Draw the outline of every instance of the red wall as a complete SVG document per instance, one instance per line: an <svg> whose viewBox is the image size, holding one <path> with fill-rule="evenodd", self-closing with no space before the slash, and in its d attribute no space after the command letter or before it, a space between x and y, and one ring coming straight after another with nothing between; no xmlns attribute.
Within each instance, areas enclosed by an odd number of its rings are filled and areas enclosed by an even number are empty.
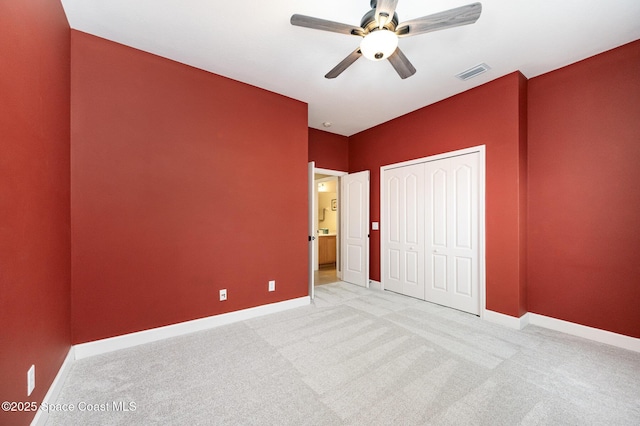
<svg viewBox="0 0 640 426"><path fill-rule="evenodd" d="M529 239L528 305L531 312L640 338L640 192L640 40L531 80L529 84Z"/></svg>
<svg viewBox="0 0 640 426"><path fill-rule="evenodd" d="M339 171L347 171L349 166L348 149L349 138L344 136L338 135L315 129L309 128L309 143L308 162L315 161L315 167Z"/></svg>
<svg viewBox="0 0 640 426"><path fill-rule="evenodd" d="M69 199L69 92L70 88L69 65L69 26L59 1L4 1L0 3L0 136L0 389L0 401L41 402L70 348L70 222ZM29 424L34 412L17 413L0 411L0 424ZM36 366L36 387L31 396L27 397L27 371L32 364Z"/></svg>
<svg viewBox="0 0 640 426"><path fill-rule="evenodd" d="M526 79L519 73L513 73L489 83L352 136L349 142L349 172L371 170L371 221L380 221L380 166L480 145L486 145L486 213L487 309L518 317L526 312L526 288L525 261L520 254L524 246L526 218L521 210L526 199L526 173L522 170L526 162L526 125L525 103L522 98L526 95ZM371 231L370 277L375 280L380 280L380 231Z"/></svg>
<svg viewBox="0 0 640 426"><path fill-rule="evenodd" d="M307 295L307 183L308 133L306 104L86 34L71 31L72 68L71 210L72 218L72 336L75 344ZM217 292L226 287L229 300L220 303ZM268 280L276 280L276 292L267 292Z"/></svg>

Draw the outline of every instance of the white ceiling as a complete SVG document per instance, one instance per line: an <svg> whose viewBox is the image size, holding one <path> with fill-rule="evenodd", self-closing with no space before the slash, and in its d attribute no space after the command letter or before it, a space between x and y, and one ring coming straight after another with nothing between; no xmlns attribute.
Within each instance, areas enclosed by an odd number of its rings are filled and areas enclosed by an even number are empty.
<svg viewBox="0 0 640 426"><path fill-rule="evenodd" d="M388 61L374 62L361 58L334 81L323 76L358 46L358 37L291 26L288 19L295 13L356 25L369 9L369 0L79 0L61 0L72 28L281 94L308 103L310 127L348 136L518 70L531 78L640 38L640 0L482 0L482 14L476 24L400 39L400 47L417 69L417 74L402 81ZM471 3L475 0L399 0L397 10L400 22ZM455 79L455 75L480 63L489 64L491 71L465 82ZM323 122L332 122L331 128L323 128Z"/></svg>

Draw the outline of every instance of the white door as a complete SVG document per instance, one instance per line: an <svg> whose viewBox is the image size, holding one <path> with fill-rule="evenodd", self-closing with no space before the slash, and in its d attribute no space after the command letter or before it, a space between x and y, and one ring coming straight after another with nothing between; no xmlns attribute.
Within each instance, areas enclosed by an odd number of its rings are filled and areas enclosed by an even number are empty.
<svg viewBox="0 0 640 426"><path fill-rule="evenodd" d="M424 274L424 169L424 164L416 164L409 166L401 167L387 171L384 176L384 192L387 196L384 229L382 234L386 240L384 246L386 252L383 256L382 272L385 289L421 299L425 299Z"/></svg>
<svg viewBox="0 0 640 426"><path fill-rule="evenodd" d="M308 165L308 203L309 207L308 216L308 240L309 238L308 247L308 274L309 296L312 300L314 297L314 255L315 251L314 248L316 236L316 232L315 230L317 221L315 216L316 208L316 198L315 191L316 193L315 176L315 163L311 161Z"/></svg>
<svg viewBox="0 0 640 426"><path fill-rule="evenodd" d="M343 205L339 207L341 218L341 232L342 280L368 288L369 269L369 171L358 172L341 177L341 201Z"/></svg>
<svg viewBox="0 0 640 426"><path fill-rule="evenodd" d="M479 153L473 153L425 163L426 209L426 266L425 299L429 301L478 315L480 311L479 290L478 185Z"/></svg>

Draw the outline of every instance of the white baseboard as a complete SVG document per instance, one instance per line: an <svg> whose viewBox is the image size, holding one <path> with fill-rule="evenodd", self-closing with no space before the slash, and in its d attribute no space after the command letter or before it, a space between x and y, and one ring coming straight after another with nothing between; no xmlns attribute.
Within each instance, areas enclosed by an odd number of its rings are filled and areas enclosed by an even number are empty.
<svg viewBox="0 0 640 426"><path fill-rule="evenodd" d="M375 290L382 290L382 283L378 281L373 280L369 280L369 288Z"/></svg>
<svg viewBox="0 0 640 426"><path fill-rule="evenodd" d="M529 318L528 313L519 318L500 313L495 311L485 310L482 318L487 321L501 325L505 327L520 330L529 324Z"/></svg>
<svg viewBox="0 0 640 426"><path fill-rule="evenodd" d="M75 345L75 356L76 360L117 350L191 333L205 330L269 314L309 305L311 300L308 296L303 297L228 313L142 331Z"/></svg>
<svg viewBox="0 0 640 426"><path fill-rule="evenodd" d="M310 298L307 296L289 300L181 323L153 329L76 345L71 347L63 363L42 402L48 404L55 403L65 381L74 360L80 359L96 355L190 333L205 330L232 323L308 305L310 304ZM519 318L488 310L484 310L483 315L484 320L510 328L521 330L529 324L550 329L640 353L640 339L532 313L528 313ZM33 426L41 426L45 424L49 413L39 409L31 424ZM370 281L370 288L381 290L381 283L374 281Z"/></svg>
<svg viewBox="0 0 640 426"><path fill-rule="evenodd" d="M640 352L640 339L570 322L533 313L527 313L519 318L488 310L484 311L483 319L509 328L520 330L530 324L549 329L580 337L601 343L607 344L636 352Z"/></svg>
<svg viewBox="0 0 640 426"><path fill-rule="evenodd" d="M529 324L546 328L598 342L607 344L636 352L640 352L640 339L586 326L533 313L529 313Z"/></svg>
<svg viewBox="0 0 640 426"><path fill-rule="evenodd" d="M74 353L74 348L72 345L67 355L46 394L40 406L42 406L55 403L69 373L72 364L75 358ZM41 409L39 409L31 423L32 426L42 426L46 424L48 417L48 412Z"/></svg>

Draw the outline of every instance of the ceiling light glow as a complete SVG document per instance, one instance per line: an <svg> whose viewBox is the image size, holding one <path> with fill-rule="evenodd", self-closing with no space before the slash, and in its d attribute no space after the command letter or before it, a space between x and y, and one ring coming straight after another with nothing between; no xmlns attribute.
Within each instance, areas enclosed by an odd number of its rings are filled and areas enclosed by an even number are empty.
<svg viewBox="0 0 640 426"><path fill-rule="evenodd" d="M375 61L386 59L394 53L398 46L398 37L394 32L384 29L380 30L374 30L363 38L360 45L360 49L363 55L368 59Z"/></svg>

